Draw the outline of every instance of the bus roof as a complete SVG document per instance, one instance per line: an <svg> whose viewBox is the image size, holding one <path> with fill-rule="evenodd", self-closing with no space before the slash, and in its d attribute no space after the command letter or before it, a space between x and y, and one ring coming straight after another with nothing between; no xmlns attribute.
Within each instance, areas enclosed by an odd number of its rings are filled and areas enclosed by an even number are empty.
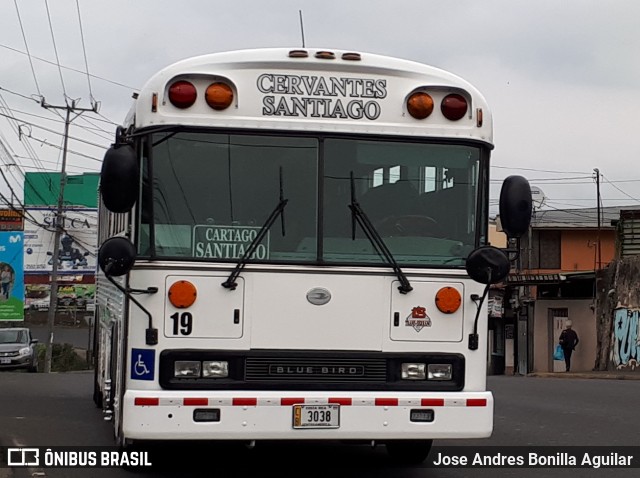
<svg viewBox="0 0 640 478"><path fill-rule="evenodd" d="M132 110L136 128L178 125L203 127L412 136L477 141L492 145L492 122L491 113L482 95L468 82L444 70L411 61L368 53L310 48L306 49L275 48L244 50L210 54L182 60L165 68L152 77L142 89ZM416 101L418 105L417 116L408 103ZM458 113L449 117L451 104ZM429 109L429 101L433 110L421 119ZM221 99L229 104L220 106Z"/></svg>

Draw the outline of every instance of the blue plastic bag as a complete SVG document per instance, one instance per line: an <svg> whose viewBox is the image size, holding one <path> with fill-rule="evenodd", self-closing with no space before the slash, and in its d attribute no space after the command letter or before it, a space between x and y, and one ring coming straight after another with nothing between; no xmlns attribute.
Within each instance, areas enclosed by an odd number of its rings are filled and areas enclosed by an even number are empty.
<svg viewBox="0 0 640 478"><path fill-rule="evenodd" d="M556 360L560 361L564 360L564 353L561 345L559 344L557 344L553 355L554 360Z"/></svg>

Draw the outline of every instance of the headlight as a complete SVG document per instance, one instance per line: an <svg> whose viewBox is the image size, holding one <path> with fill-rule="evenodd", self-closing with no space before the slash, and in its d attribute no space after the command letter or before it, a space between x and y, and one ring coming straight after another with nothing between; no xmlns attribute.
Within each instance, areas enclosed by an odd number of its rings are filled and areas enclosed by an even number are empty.
<svg viewBox="0 0 640 478"><path fill-rule="evenodd" d="M425 380L426 376L426 364L422 363L402 363L401 368L401 375L402 379L407 380Z"/></svg>
<svg viewBox="0 0 640 478"><path fill-rule="evenodd" d="M32 351L30 347L24 347L19 350L19 354L20 356L24 356L31 355Z"/></svg>
<svg viewBox="0 0 640 478"><path fill-rule="evenodd" d="M228 361L203 361L203 377L208 378L223 378L228 377Z"/></svg>
<svg viewBox="0 0 640 478"><path fill-rule="evenodd" d="M428 380L452 380L452 364L428 364Z"/></svg>
<svg viewBox="0 0 640 478"><path fill-rule="evenodd" d="M200 377L201 365L201 361L176 361L174 364L174 376L180 378L185 378Z"/></svg>

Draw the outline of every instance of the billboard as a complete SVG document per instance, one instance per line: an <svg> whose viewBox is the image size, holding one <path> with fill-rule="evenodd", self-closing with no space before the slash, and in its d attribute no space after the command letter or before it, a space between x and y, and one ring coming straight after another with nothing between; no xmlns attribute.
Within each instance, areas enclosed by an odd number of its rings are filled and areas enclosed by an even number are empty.
<svg viewBox="0 0 640 478"><path fill-rule="evenodd" d="M0 232L0 320L13 320L20 321L24 320L24 283L23 260L23 232Z"/></svg>
<svg viewBox="0 0 640 478"><path fill-rule="evenodd" d="M16 209L0 209L0 231L22 231L24 226L23 211Z"/></svg>
<svg viewBox="0 0 640 478"><path fill-rule="evenodd" d="M85 208L64 209L61 223L63 231L61 236L59 248L58 274L69 274L96 273L97 221L97 210ZM55 235L56 217L56 210L49 208L27 208L25 214L28 220L25 224L24 239L24 269L26 273L46 273L52 271L52 265Z"/></svg>
<svg viewBox="0 0 640 478"><path fill-rule="evenodd" d="M57 303L56 308L58 311L65 310L71 310L79 312L90 311L95 311L95 284L59 284L58 285ZM25 289L25 303L24 308L33 311L48 311L50 304L50 292L51 288L50 284L26 284Z"/></svg>

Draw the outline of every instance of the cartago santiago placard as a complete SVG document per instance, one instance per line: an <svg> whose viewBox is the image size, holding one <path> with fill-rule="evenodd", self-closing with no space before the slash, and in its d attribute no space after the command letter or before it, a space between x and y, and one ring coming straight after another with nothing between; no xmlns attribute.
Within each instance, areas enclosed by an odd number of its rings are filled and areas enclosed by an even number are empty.
<svg viewBox="0 0 640 478"><path fill-rule="evenodd" d="M194 227L193 242L193 257L198 258L225 259L239 259L245 254L251 243L256 237L260 229L259 227L245 226L210 226L198 225ZM264 239L256 248L251 259L257 259L264 260L269 258L269 233L267 233Z"/></svg>

